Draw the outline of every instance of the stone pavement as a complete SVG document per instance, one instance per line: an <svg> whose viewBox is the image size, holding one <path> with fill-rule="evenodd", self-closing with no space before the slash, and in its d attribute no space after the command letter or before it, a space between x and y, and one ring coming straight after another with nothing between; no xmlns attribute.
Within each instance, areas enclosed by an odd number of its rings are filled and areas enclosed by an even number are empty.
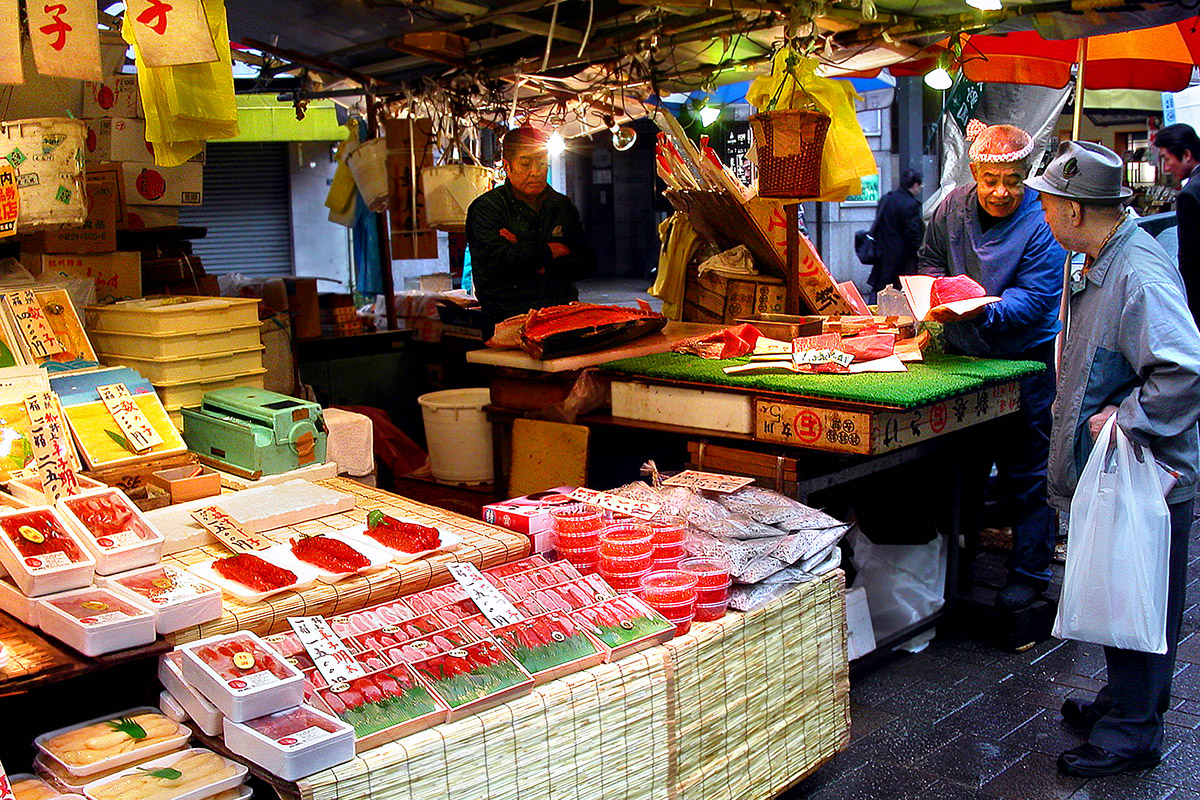
<svg viewBox="0 0 1200 800"><path fill-rule="evenodd" d="M1100 780L1059 776L1055 764L1058 754L1082 742L1081 736L1063 723L1058 711L1065 697L1088 697L1104 683L1105 671L1102 649L1094 645L1050 639L1021 654L1003 652L986 643L957 635L938 635L922 653L900 655L865 673L851 676L852 739L848 748L779 800L1063 800L1200 800L1200 567L1199 525L1192 529L1188 594L1162 763L1155 768Z"/></svg>

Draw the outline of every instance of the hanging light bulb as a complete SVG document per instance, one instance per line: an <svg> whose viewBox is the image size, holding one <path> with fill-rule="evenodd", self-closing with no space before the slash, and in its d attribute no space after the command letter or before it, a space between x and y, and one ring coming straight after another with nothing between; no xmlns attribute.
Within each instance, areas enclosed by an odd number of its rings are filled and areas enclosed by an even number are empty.
<svg viewBox="0 0 1200 800"><path fill-rule="evenodd" d="M966 0L967 5L983 11L995 11L1002 10L1001 0Z"/></svg>
<svg viewBox="0 0 1200 800"><path fill-rule="evenodd" d="M714 123L719 118L722 110L718 107L704 105L699 111L699 117L703 127L707 127Z"/></svg>
<svg viewBox="0 0 1200 800"><path fill-rule="evenodd" d="M952 64L949 54L944 52L938 58L936 67L924 76L924 81L927 86L938 91L944 91L950 88L953 84L953 78L949 72L949 68Z"/></svg>
<svg viewBox="0 0 1200 800"><path fill-rule="evenodd" d="M550 156L556 156L564 152L566 147L564 138L556 131L548 137L547 146L547 151Z"/></svg>
<svg viewBox="0 0 1200 800"><path fill-rule="evenodd" d="M615 149L619 151L625 151L630 149L635 143L637 139L637 133L632 127L624 126L617 129L612 135L612 142Z"/></svg>

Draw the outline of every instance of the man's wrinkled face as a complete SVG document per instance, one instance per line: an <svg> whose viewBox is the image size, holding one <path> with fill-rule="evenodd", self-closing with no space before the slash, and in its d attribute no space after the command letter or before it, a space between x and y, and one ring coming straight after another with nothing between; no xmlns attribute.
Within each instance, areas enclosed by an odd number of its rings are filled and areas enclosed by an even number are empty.
<svg viewBox="0 0 1200 800"><path fill-rule="evenodd" d="M971 168L972 174L976 181L979 203L988 214L997 218L1009 217L1019 206L1023 198L1025 171L1024 165L1011 165L984 163L972 163Z"/></svg>
<svg viewBox="0 0 1200 800"><path fill-rule="evenodd" d="M1072 223L1072 206L1070 200L1043 192L1040 197L1044 217L1056 240L1061 245L1068 248L1073 244L1074 225Z"/></svg>
<svg viewBox="0 0 1200 800"><path fill-rule="evenodd" d="M508 179L517 194L533 197L541 194L547 188L548 162L548 155L544 149L531 148L519 150L512 158L504 158L503 162Z"/></svg>

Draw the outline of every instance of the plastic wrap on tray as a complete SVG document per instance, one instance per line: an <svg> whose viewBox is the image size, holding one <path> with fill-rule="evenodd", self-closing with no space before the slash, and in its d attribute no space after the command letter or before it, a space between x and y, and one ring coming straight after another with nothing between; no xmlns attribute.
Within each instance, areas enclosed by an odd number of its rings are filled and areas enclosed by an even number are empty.
<svg viewBox="0 0 1200 800"><path fill-rule="evenodd" d="M419 720L438 721L444 717L446 709L404 665L388 669L327 688L317 690L318 695L335 716L353 727L357 738L361 739L391 728Z"/></svg>
<svg viewBox="0 0 1200 800"><path fill-rule="evenodd" d="M417 662L412 667L453 712L480 709L532 688L533 681L530 675L492 640L485 640Z"/></svg>
<svg viewBox="0 0 1200 800"><path fill-rule="evenodd" d="M447 605L467 599L468 595L465 590L457 582L440 587L424 591L406 598L406 602L413 611L418 614L425 614Z"/></svg>
<svg viewBox="0 0 1200 800"><path fill-rule="evenodd" d="M580 669L600 663L606 655L566 614L550 613L535 618L496 629L494 635L507 652L540 682Z"/></svg>
<svg viewBox="0 0 1200 800"><path fill-rule="evenodd" d="M167 718L155 709L137 708L124 712L45 734L36 738L33 743L43 753L55 760L74 776L87 776L122 767L180 747L189 740L190 732L187 728Z"/></svg>
<svg viewBox="0 0 1200 800"><path fill-rule="evenodd" d="M413 663L432 656L465 646L482 638L462 627L456 626L426 636L400 643L386 650L385 656L394 664L405 663Z"/></svg>
<svg viewBox="0 0 1200 800"><path fill-rule="evenodd" d="M520 595L531 593L538 589L563 583L580 578L580 573L569 561L558 561L548 565L525 572L511 575L503 579L504 586L514 590Z"/></svg>
<svg viewBox="0 0 1200 800"><path fill-rule="evenodd" d="M10 786L15 800L52 800L61 796L61 792L39 777L29 774L14 774L9 777Z"/></svg>
<svg viewBox="0 0 1200 800"><path fill-rule="evenodd" d="M357 611L345 616L334 617L329 620L330 627L338 636L345 638L395 625L418 616L403 600L396 600L388 603L381 604Z"/></svg>
<svg viewBox="0 0 1200 800"><path fill-rule="evenodd" d="M519 560L495 566L484 570L485 575L501 579L511 575L545 566L549 563L540 553Z"/></svg>
<svg viewBox="0 0 1200 800"><path fill-rule="evenodd" d="M734 513L746 515L759 522L789 531L844 527L848 525L822 511L807 506L778 492L755 486L748 486L735 492L718 496L718 502Z"/></svg>

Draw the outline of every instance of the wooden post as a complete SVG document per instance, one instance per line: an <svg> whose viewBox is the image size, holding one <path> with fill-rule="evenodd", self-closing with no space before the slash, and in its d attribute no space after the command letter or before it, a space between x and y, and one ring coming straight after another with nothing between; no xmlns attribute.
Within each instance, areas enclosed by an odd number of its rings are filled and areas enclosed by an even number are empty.
<svg viewBox="0 0 1200 800"><path fill-rule="evenodd" d="M800 315L799 273L799 213L800 205L797 201L784 205L786 228L786 261L785 268L786 298L786 313L792 315Z"/></svg>
<svg viewBox="0 0 1200 800"><path fill-rule="evenodd" d="M397 322L390 242L390 229L387 212L373 212L378 244L382 284L385 297L385 310L388 330L397 330ZM366 98L368 117L368 128L371 138L381 135L375 95L368 92Z"/></svg>

